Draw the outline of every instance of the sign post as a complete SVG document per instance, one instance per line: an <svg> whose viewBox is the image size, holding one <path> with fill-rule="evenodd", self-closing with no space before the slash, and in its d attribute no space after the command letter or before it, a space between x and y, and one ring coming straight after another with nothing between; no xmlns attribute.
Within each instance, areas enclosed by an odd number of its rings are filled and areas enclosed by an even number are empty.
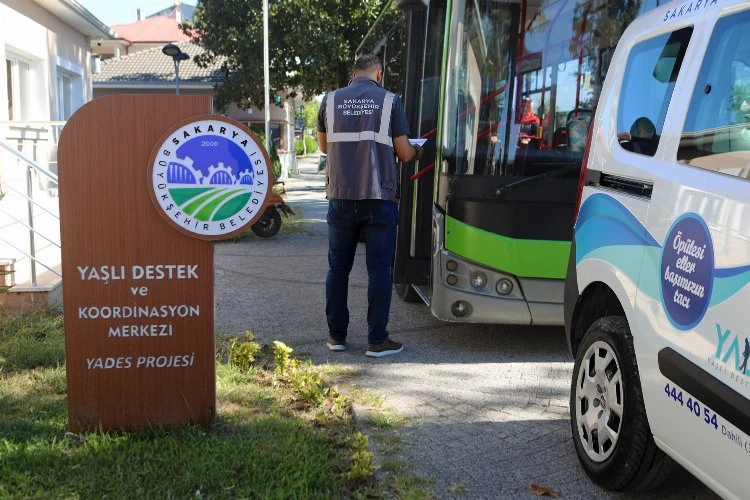
<svg viewBox="0 0 750 500"><path fill-rule="evenodd" d="M154 427L172 428L192 424L208 426L215 420L214 266L212 240L230 237L246 229L262 214L262 206L272 184L269 158L255 136L243 125L225 117L212 115L210 97L119 95L93 100L75 113L64 128L59 147L61 237L69 428L74 432L97 429L129 431Z"/></svg>

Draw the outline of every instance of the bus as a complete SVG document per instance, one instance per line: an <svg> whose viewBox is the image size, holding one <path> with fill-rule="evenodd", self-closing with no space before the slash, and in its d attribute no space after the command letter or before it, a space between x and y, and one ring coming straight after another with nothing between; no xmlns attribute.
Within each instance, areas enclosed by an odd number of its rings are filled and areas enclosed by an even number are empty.
<svg viewBox="0 0 750 500"><path fill-rule="evenodd" d="M637 16L658 6L660 0L391 0L356 52L379 54L385 63L384 86L402 96L413 136L427 139L423 160L402 165L400 179L400 220L392 274L398 296L405 301L424 301L437 319L460 322L543 325L563 325L563 291L571 245L579 174L591 122L614 49L623 31Z"/></svg>

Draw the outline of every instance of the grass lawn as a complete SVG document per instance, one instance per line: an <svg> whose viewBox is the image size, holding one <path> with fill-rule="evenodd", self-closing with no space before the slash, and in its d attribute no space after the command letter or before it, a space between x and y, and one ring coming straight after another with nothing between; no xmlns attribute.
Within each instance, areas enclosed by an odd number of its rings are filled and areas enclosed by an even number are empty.
<svg viewBox="0 0 750 500"><path fill-rule="evenodd" d="M161 430L129 434L97 432L77 435L67 432L66 384L62 317L52 310L21 316L0 312L0 497L33 498L376 498L386 496L375 482L371 454L367 448L367 438L356 429L348 401L322 382L321 374L311 365L293 360L279 358L283 353L248 348L251 339L222 347L217 366L217 422L210 428L191 427L169 432ZM247 363L249 358L264 359L264 363Z"/></svg>

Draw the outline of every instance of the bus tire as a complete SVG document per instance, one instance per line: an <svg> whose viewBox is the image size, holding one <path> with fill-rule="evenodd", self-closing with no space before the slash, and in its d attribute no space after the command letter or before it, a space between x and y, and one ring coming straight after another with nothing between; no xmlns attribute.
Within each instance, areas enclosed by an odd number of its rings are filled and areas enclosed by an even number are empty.
<svg viewBox="0 0 750 500"><path fill-rule="evenodd" d="M403 302L411 303L415 303L421 301L421 297L416 291L410 284L395 284L395 289L398 296Z"/></svg>
<svg viewBox="0 0 750 500"><path fill-rule="evenodd" d="M577 351L572 378L570 401L571 428L575 447L580 463L590 478L603 488L616 491L643 490L655 487L670 475L676 466L675 462L656 446L647 419L631 332L626 319L621 316L608 316L595 321L587 331Z"/></svg>

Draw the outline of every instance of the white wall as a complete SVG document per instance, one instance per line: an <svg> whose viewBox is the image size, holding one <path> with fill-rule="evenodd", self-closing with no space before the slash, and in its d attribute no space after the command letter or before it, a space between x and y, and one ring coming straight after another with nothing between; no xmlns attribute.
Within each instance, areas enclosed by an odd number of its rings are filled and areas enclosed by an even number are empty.
<svg viewBox="0 0 750 500"><path fill-rule="evenodd" d="M6 81L6 59L10 54L29 64L29 85L27 109L27 119L35 121L52 121L63 119L59 115L58 89L57 80L58 72L64 72L73 79L72 108L76 109L92 98L89 49L86 37L35 3L28 0L0 0L0 83L0 121L8 121L8 101Z"/></svg>

